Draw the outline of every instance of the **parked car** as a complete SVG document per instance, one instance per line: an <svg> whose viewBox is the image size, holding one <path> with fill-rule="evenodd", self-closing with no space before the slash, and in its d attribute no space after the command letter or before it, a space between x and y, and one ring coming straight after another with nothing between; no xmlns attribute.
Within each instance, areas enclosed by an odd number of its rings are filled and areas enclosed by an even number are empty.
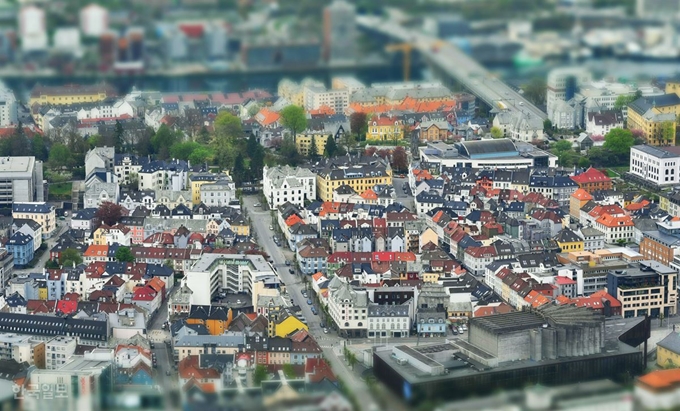
<svg viewBox="0 0 680 411"><path fill-rule="evenodd" d="M292 263L288 260L285 260L285 265L290 266L291 264Z"/></svg>
<svg viewBox="0 0 680 411"><path fill-rule="evenodd" d="M170 376L171 374L170 370L166 370L166 376Z"/></svg>
<svg viewBox="0 0 680 411"><path fill-rule="evenodd" d="M313 303L311 299L308 299L307 302L308 305L312 305L312 303Z"/></svg>
<svg viewBox="0 0 680 411"><path fill-rule="evenodd" d="M271 224L269 227L270 230L273 230L273 226Z"/></svg>
<svg viewBox="0 0 680 411"><path fill-rule="evenodd" d="M314 315L317 315L317 311L315 307L312 307L311 310Z"/></svg>
<svg viewBox="0 0 680 411"><path fill-rule="evenodd" d="M259 207L262 205L260 203L256 203L255 202L254 207Z"/></svg>
<svg viewBox="0 0 680 411"><path fill-rule="evenodd" d="M468 328L466 324L464 324L461 326L464 331L467 331L468 329Z"/></svg>
<svg viewBox="0 0 680 411"><path fill-rule="evenodd" d="M458 328L458 332L461 334L465 333L464 332L464 328L463 330L462 326L459 326Z"/></svg>
<svg viewBox="0 0 680 411"><path fill-rule="evenodd" d="M454 335L458 335L457 329L454 327L452 327L452 334Z"/></svg>

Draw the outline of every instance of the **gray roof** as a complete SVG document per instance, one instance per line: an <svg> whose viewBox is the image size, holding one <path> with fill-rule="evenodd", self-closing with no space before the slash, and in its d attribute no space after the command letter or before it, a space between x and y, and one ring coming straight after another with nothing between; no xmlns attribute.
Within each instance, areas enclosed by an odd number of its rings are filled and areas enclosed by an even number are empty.
<svg viewBox="0 0 680 411"><path fill-rule="evenodd" d="M463 148L468 156L497 153L502 152L515 152L518 150L512 140L503 138L503 139L484 140L464 142L460 143L462 148Z"/></svg>
<svg viewBox="0 0 680 411"><path fill-rule="evenodd" d="M671 147L657 147L645 145L637 145L632 148L640 151L652 156L659 158L673 158L680 157L680 152L673 152L678 150L670 151Z"/></svg>
<svg viewBox="0 0 680 411"><path fill-rule="evenodd" d="M673 353L680 354L680 334L676 332L672 332L665 337L665 338L658 342L657 341L657 346L659 346L673 352Z"/></svg>

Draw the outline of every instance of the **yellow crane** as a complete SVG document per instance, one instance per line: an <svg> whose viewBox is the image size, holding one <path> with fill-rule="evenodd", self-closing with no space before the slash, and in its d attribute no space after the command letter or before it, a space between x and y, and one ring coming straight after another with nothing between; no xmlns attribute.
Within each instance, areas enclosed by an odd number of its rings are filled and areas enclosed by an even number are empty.
<svg viewBox="0 0 680 411"><path fill-rule="evenodd" d="M409 43L400 43L398 44L391 44L386 46L385 50L389 52L393 52L400 51L403 55L403 71L404 81L409 81L410 77L411 63L411 54L413 49L413 45Z"/></svg>

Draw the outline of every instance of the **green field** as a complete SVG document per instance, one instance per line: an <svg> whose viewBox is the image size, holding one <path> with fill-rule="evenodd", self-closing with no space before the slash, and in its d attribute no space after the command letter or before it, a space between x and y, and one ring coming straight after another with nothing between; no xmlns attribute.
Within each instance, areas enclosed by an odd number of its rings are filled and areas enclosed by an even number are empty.
<svg viewBox="0 0 680 411"><path fill-rule="evenodd" d="M64 183L54 183L49 185L49 194L52 196L70 196L72 189L72 182L66 182Z"/></svg>

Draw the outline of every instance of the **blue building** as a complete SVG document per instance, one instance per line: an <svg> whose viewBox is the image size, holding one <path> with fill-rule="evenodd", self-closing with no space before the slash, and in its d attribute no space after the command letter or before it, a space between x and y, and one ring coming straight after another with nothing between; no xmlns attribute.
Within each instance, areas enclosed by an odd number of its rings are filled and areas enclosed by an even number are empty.
<svg viewBox="0 0 680 411"><path fill-rule="evenodd" d="M21 232L15 232L10 238L6 244L7 251L12 254L14 258L14 267L24 267L33 260L34 256L33 238L32 237Z"/></svg>
<svg viewBox="0 0 680 411"><path fill-rule="evenodd" d="M420 308L417 313L416 320L416 330L419 335L423 337L441 337L447 335L447 315L446 311L430 308Z"/></svg>

